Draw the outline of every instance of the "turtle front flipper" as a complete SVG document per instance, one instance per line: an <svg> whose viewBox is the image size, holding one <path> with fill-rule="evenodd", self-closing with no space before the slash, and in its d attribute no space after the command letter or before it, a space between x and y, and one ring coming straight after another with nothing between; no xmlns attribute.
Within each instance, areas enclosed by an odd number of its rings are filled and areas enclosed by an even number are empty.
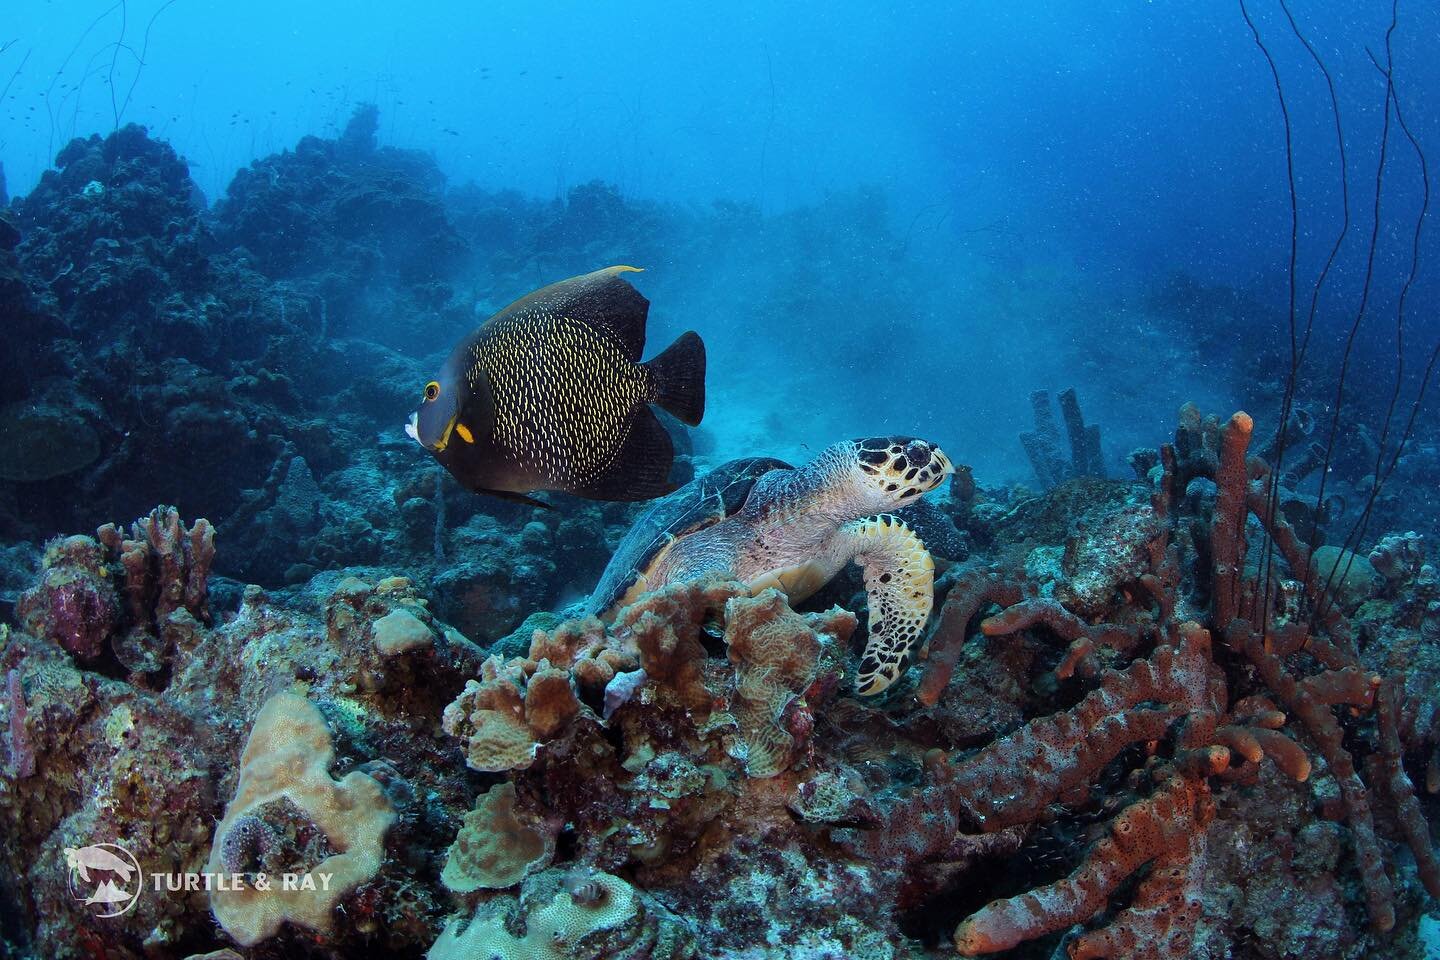
<svg viewBox="0 0 1440 960"><path fill-rule="evenodd" d="M839 544L853 549L853 560L862 568L869 604L869 635L856 681L857 692L863 696L877 695L896 681L903 671L908 656L918 644L933 605L934 563L922 541L904 522L889 514L852 521L838 531Z"/></svg>

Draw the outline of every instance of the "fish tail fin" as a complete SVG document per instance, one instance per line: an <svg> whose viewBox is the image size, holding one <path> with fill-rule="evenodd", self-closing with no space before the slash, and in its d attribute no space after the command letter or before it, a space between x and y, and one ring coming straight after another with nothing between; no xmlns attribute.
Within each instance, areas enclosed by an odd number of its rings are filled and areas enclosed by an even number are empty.
<svg viewBox="0 0 1440 960"><path fill-rule="evenodd" d="M662 408L690 426L698 425L703 417L705 405L705 386L706 354L703 342L697 333L689 331L682 335L664 351L643 365L652 373L656 386L656 401Z"/></svg>

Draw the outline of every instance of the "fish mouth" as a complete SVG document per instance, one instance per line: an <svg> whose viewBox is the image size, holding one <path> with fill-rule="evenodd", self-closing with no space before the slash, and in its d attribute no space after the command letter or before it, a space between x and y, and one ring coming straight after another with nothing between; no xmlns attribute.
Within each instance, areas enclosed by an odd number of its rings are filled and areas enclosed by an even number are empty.
<svg viewBox="0 0 1440 960"><path fill-rule="evenodd" d="M428 444L419 436L418 425L418 412L412 412L404 428L407 435L423 447L433 453L440 453L446 448L455 428L458 417L450 419L440 439L433 444Z"/></svg>

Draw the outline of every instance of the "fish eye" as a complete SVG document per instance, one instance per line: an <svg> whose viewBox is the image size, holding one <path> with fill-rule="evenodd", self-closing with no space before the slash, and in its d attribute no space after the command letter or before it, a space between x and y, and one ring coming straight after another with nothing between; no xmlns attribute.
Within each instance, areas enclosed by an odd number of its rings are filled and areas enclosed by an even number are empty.
<svg viewBox="0 0 1440 960"><path fill-rule="evenodd" d="M431 381L424 387L424 398L428 401L433 401L440 395L440 384L436 381Z"/></svg>

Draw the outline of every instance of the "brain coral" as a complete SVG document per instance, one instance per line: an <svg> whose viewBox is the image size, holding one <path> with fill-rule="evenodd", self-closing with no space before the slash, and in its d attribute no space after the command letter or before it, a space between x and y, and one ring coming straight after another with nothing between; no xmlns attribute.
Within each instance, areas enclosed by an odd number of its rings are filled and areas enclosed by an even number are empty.
<svg viewBox="0 0 1440 960"><path fill-rule="evenodd" d="M451 922L426 955L431 960L596 960L600 958L645 957L655 960L677 960L694 956L693 942L688 930L656 904L649 904L635 889L618 877L598 871L583 877L552 870L527 879L519 906L524 922L514 928L525 931L521 937L511 933L502 912L477 913L462 930L460 921Z"/></svg>
<svg viewBox="0 0 1440 960"><path fill-rule="evenodd" d="M287 921L318 931L331 930L333 908L349 892L378 873L384 856L384 835L396 816L376 779L355 770L338 782L327 772L334 755L331 735L319 710L305 698L288 692L272 696L261 708L241 758L240 778L236 793L216 831L205 873L213 877L235 873L240 866L224 854L255 846L230 840L231 830L258 831L258 823L282 808L291 808L314 823L334 852L300 870L316 878L314 890L285 890L276 877L264 889L247 881L239 889L210 891L211 909L224 930L241 945L249 946L271 937ZM328 886L317 878L329 874Z"/></svg>

